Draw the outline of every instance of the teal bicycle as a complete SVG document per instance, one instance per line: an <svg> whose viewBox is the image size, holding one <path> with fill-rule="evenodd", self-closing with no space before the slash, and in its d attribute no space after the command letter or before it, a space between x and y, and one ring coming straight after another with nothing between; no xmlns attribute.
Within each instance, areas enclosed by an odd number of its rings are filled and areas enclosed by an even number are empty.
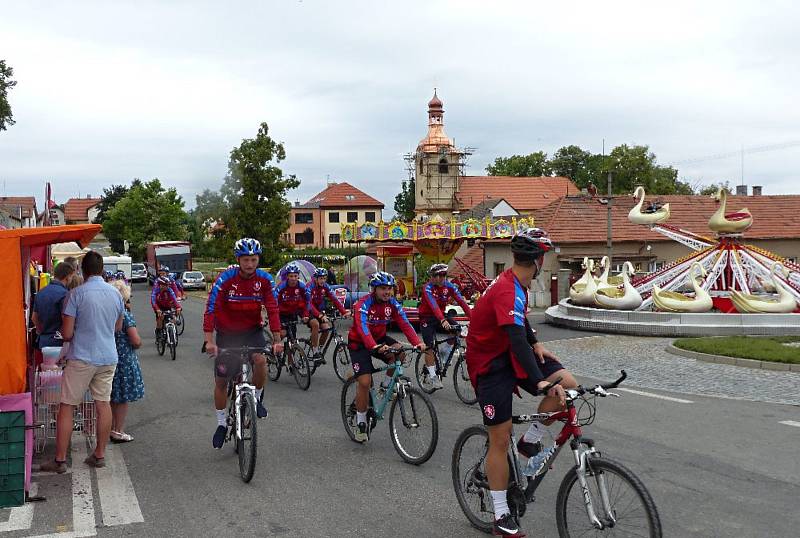
<svg viewBox="0 0 800 538"><path fill-rule="evenodd" d="M368 436L376 426L379 420L383 420L385 411L389 407L389 419L390 435L395 449L405 462L416 465L424 464L434 454L438 441L438 419L432 402L426 394L412 386L410 379L403 375L403 364L400 353L415 351L412 347L404 346L396 349L390 348L387 353L396 356L393 363L374 370L373 375L393 368L394 372L390 383L385 391L377 391L372 386L370 390L367 417ZM341 396L341 415L346 432L352 441L357 442L356 435L357 428L355 399L357 386L356 377L350 377L343 386Z"/></svg>

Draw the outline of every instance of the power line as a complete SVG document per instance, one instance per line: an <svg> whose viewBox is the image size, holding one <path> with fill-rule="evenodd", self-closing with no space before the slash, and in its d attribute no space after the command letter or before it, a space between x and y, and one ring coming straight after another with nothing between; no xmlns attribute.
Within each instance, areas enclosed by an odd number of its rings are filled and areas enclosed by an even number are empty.
<svg viewBox="0 0 800 538"><path fill-rule="evenodd" d="M676 165L697 163L706 161L724 159L742 156L746 154L750 154L766 152L790 148L800 146L800 141L784 142L786 143L757 146L746 148L736 151L721 153L700 157L692 158L676 161L672 161L670 165Z"/></svg>

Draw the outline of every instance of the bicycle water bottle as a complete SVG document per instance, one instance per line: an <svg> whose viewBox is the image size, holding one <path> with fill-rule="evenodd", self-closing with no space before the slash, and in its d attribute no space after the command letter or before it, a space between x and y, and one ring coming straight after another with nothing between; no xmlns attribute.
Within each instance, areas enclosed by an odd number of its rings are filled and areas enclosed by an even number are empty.
<svg viewBox="0 0 800 538"><path fill-rule="evenodd" d="M440 360L446 361L450 355L453 346L447 342L443 342L439 347L439 352Z"/></svg>
<svg viewBox="0 0 800 538"><path fill-rule="evenodd" d="M545 466L554 452L553 447L547 447L528 459L527 465L523 470L524 475L532 477L537 475Z"/></svg>

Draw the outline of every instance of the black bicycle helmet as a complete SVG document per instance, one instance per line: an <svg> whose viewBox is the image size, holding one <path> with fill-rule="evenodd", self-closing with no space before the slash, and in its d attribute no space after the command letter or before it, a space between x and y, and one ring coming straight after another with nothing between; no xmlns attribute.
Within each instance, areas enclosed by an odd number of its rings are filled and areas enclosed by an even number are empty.
<svg viewBox="0 0 800 538"><path fill-rule="evenodd" d="M534 258L542 256L547 252L553 249L553 244L545 230L536 227L532 227L517 232L511 241L511 249L512 253Z"/></svg>

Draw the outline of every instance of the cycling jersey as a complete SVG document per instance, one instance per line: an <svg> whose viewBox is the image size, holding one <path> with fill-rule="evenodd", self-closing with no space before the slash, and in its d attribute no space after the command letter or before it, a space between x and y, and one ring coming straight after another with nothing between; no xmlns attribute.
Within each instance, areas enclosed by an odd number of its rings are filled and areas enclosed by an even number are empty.
<svg viewBox="0 0 800 538"><path fill-rule="evenodd" d="M222 272L215 282L209 295L204 316L203 327L204 333L213 331L235 333L250 331L261 326L261 319L262 306L266 307L270 327L274 332L279 329L278 307L273 278L268 272L257 269L254 275L246 278L241 275L238 266Z"/></svg>
<svg viewBox="0 0 800 538"><path fill-rule="evenodd" d="M310 317L309 310L310 297L306 285L302 282L298 281L296 286L289 286L287 280L276 287L276 292L279 308L281 315L299 315L305 318Z"/></svg>
<svg viewBox="0 0 800 538"><path fill-rule="evenodd" d="M157 312L161 310L177 309L181 307L178 301L177 296L171 287L169 287L162 289L157 285L155 285L151 293L151 305L153 310Z"/></svg>
<svg viewBox="0 0 800 538"><path fill-rule="evenodd" d="M454 301L462 307L466 316L470 317L470 308L467 303L454 284L446 280L442 285L436 285L431 282L426 283L423 289L422 296L422 300L419 305L419 315L421 319L433 317L441 321L445 318L444 311L448 304Z"/></svg>
<svg viewBox="0 0 800 538"><path fill-rule="evenodd" d="M355 349L361 346L371 349L377 345L375 340L380 340L386 336L388 325L393 321L397 324L413 346L420 345L420 339L409 322L405 313L399 302L393 297L386 302L381 302L375 296L373 292L359 300L354 307L356 318L348 334L348 338L351 349Z"/></svg>
<svg viewBox="0 0 800 538"><path fill-rule="evenodd" d="M528 294L511 269L507 269L496 278L478 300L472 312L469 330L466 340L466 358L469 372L473 385L476 386L478 376L488 373L493 359L509 353L514 374L518 379L524 379L529 376L512 351L509 335L503 327L509 325L516 325L524 328L528 303Z"/></svg>
<svg viewBox="0 0 800 538"><path fill-rule="evenodd" d="M336 307L340 314L344 315L346 311L344 307L339 300L333 293L330 287L327 283L319 285L315 282L307 286L310 299L310 308L311 314L315 317L320 317L325 310L326 304L326 299L330 300L332 304Z"/></svg>

